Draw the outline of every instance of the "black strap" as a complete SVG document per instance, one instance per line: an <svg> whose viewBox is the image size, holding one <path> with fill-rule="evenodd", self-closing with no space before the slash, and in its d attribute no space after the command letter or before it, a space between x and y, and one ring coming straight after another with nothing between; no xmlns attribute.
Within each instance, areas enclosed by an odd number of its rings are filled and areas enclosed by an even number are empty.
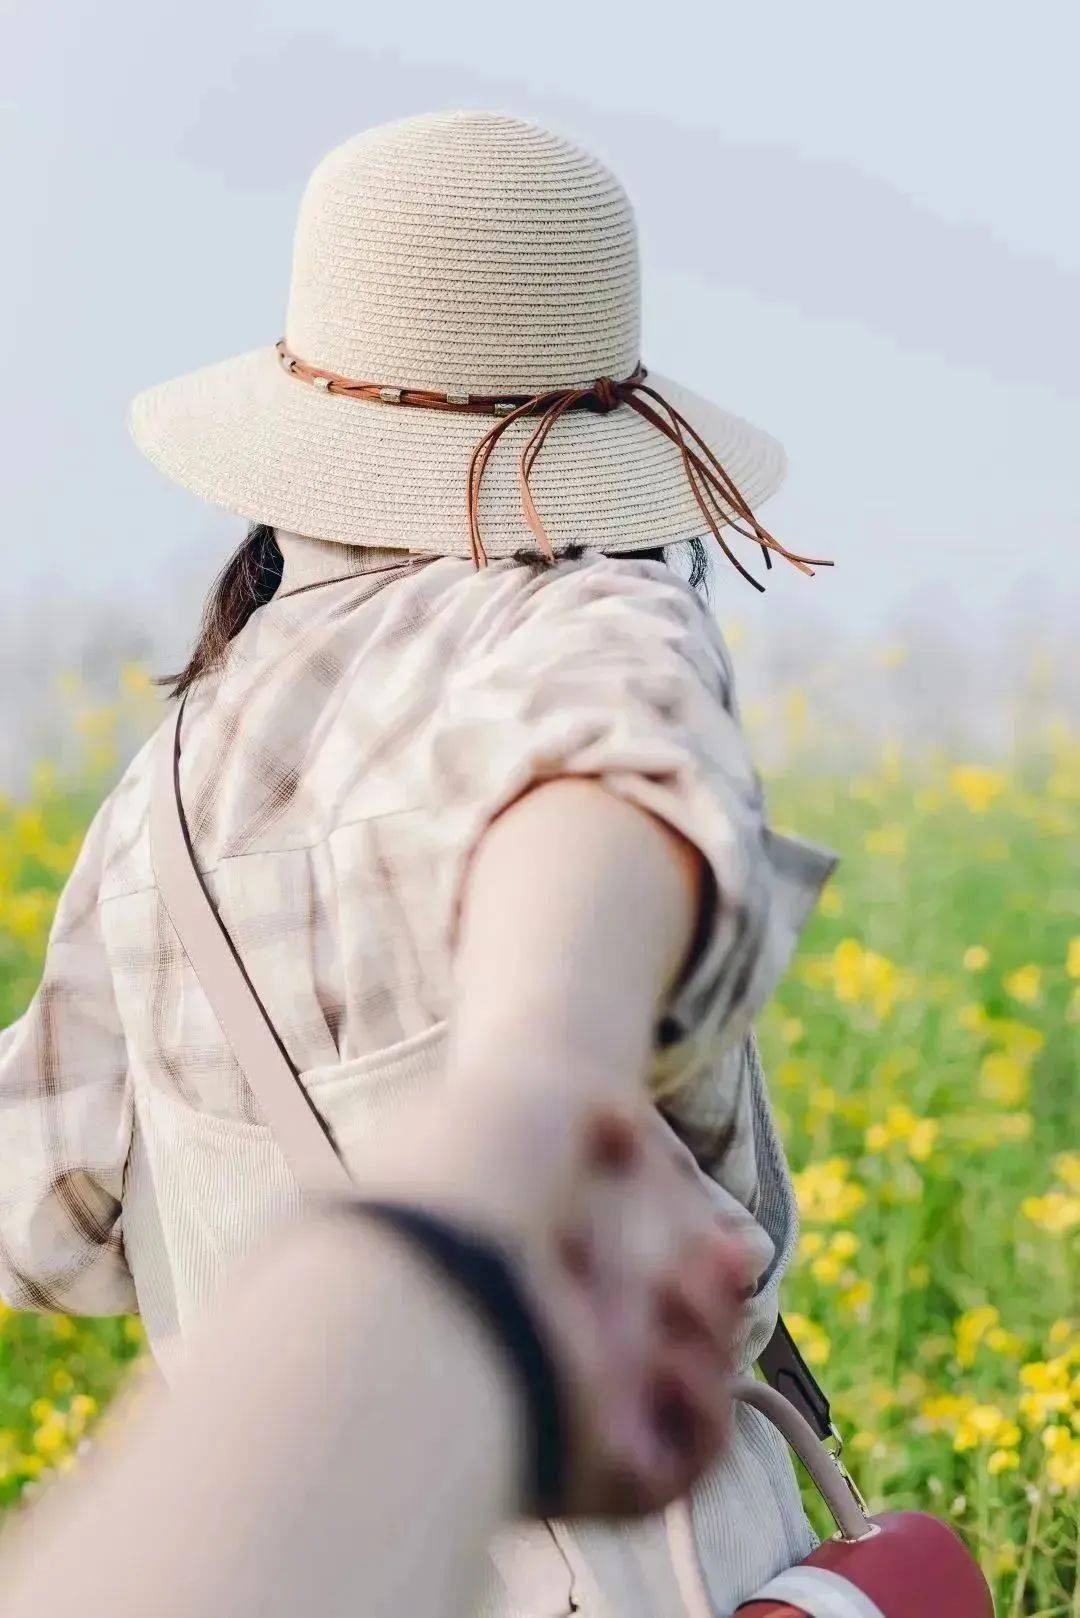
<svg viewBox="0 0 1080 1618"><path fill-rule="evenodd" d="M825 1440L834 1435L828 1399L800 1352L782 1317L778 1316L773 1335L758 1360L758 1365L767 1383L786 1398L809 1423L820 1440Z"/></svg>
<svg viewBox="0 0 1080 1618"><path fill-rule="evenodd" d="M565 1413L550 1345L508 1259L494 1241L411 1204L359 1198L340 1200L339 1207L375 1220L408 1237L446 1280L459 1289L512 1363L524 1395L528 1417L528 1450L525 1480L525 1498L528 1509L539 1516L556 1511L566 1502L567 1440Z"/></svg>

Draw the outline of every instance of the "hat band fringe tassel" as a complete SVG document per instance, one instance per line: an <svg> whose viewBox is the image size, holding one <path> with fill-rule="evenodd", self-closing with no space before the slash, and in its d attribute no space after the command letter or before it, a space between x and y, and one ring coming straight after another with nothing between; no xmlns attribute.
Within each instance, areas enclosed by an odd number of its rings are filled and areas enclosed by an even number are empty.
<svg viewBox="0 0 1080 1618"><path fill-rule="evenodd" d="M802 556L787 549L758 522L736 484L698 432L674 406L646 382L647 371L641 366L621 382L603 376L586 386L555 389L533 395L479 395L451 389L444 391L391 386L375 382L352 380L318 368L292 354L281 339L276 346L281 363L291 376L320 390L368 402L499 416L472 451L466 478L466 504L473 563L478 568L488 565L479 523L479 497L485 469L501 436L517 419L538 414L539 420L518 461L518 481L523 515L547 563L557 558L533 497L530 480L533 467L554 425L567 410L586 409L605 415L625 404L671 441L679 451L689 486L706 524L730 563L756 590L765 588L739 561L721 534L724 525L760 546L765 566L771 568L773 551L809 577L816 567L833 566L832 560Z"/></svg>

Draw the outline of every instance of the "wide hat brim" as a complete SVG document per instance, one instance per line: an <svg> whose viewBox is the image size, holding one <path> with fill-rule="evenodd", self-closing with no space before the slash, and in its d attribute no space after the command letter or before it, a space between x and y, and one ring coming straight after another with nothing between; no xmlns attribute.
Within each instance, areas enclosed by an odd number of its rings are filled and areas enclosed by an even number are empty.
<svg viewBox="0 0 1080 1618"><path fill-rule="evenodd" d="M153 387L135 397L127 421L135 442L152 463L191 492L242 517L319 539L445 555L471 555L466 510L467 471L472 450L493 422L490 416L372 402L320 391L288 374L269 345ZM536 505L556 551L575 545L614 553L685 541L708 533L676 445L626 405L604 415L580 409L564 414L546 440L530 479ZM785 450L770 434L652 371L647 380L680 411L708 444L753 510L777 490L786 474ZM481 489L479 513L484 548L491 558L537 548L522 511L516 463L536 422L525 419L509 424L489 461Z"/></svg>

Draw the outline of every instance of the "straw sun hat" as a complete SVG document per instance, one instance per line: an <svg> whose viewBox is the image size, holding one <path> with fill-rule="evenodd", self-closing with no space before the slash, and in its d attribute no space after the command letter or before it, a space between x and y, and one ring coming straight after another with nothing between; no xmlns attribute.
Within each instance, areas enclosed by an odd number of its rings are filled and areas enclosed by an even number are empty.
<svg viewBox="0 0 1080 1618"><path fill-rule="evenodd" d="M299 213L284 338L142 392L129 409L131 435L151 462L194 493L245 517L313 538L486 559L538 547L548 556L574 544L614 552L668 544L732 526L763 548L781 550L751 514L783 481L785 454L774 437L641 365L638 246L633 212L621 184L601 163L567 140L517 116L451 111L378 126L347 141L320 162L306 188Z"/></svg>

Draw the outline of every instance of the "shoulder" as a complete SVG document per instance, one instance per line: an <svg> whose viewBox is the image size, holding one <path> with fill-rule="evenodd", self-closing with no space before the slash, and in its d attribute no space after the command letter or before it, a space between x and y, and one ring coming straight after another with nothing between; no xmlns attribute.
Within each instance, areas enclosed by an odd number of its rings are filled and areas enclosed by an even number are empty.
<svg viewBox="0 0 1080 1618"><path fill-rule="evenodd" d="M718 696L726 699L734 684L730 656L717 621L704 598L670 567L661 562L592 554L548 566L499 562L461 582L455 594L466 609L462 614L449 673L470 681L479 674L514 668L532 670L534 678L583 658L612 666L619 662L638 668L661 663L693 673Z"/></svg>
<svg viewBox="0 0 1080 1618"><path fill-rule="evenodd" d="M656 620L722 645L718 627L702 596L665 563L646 559L612 557L594 553L545 565L518 561L498 562L460 582L458 595L473 602L482 635L506 634L530 622L588 618L596 622Z"/></svg>

